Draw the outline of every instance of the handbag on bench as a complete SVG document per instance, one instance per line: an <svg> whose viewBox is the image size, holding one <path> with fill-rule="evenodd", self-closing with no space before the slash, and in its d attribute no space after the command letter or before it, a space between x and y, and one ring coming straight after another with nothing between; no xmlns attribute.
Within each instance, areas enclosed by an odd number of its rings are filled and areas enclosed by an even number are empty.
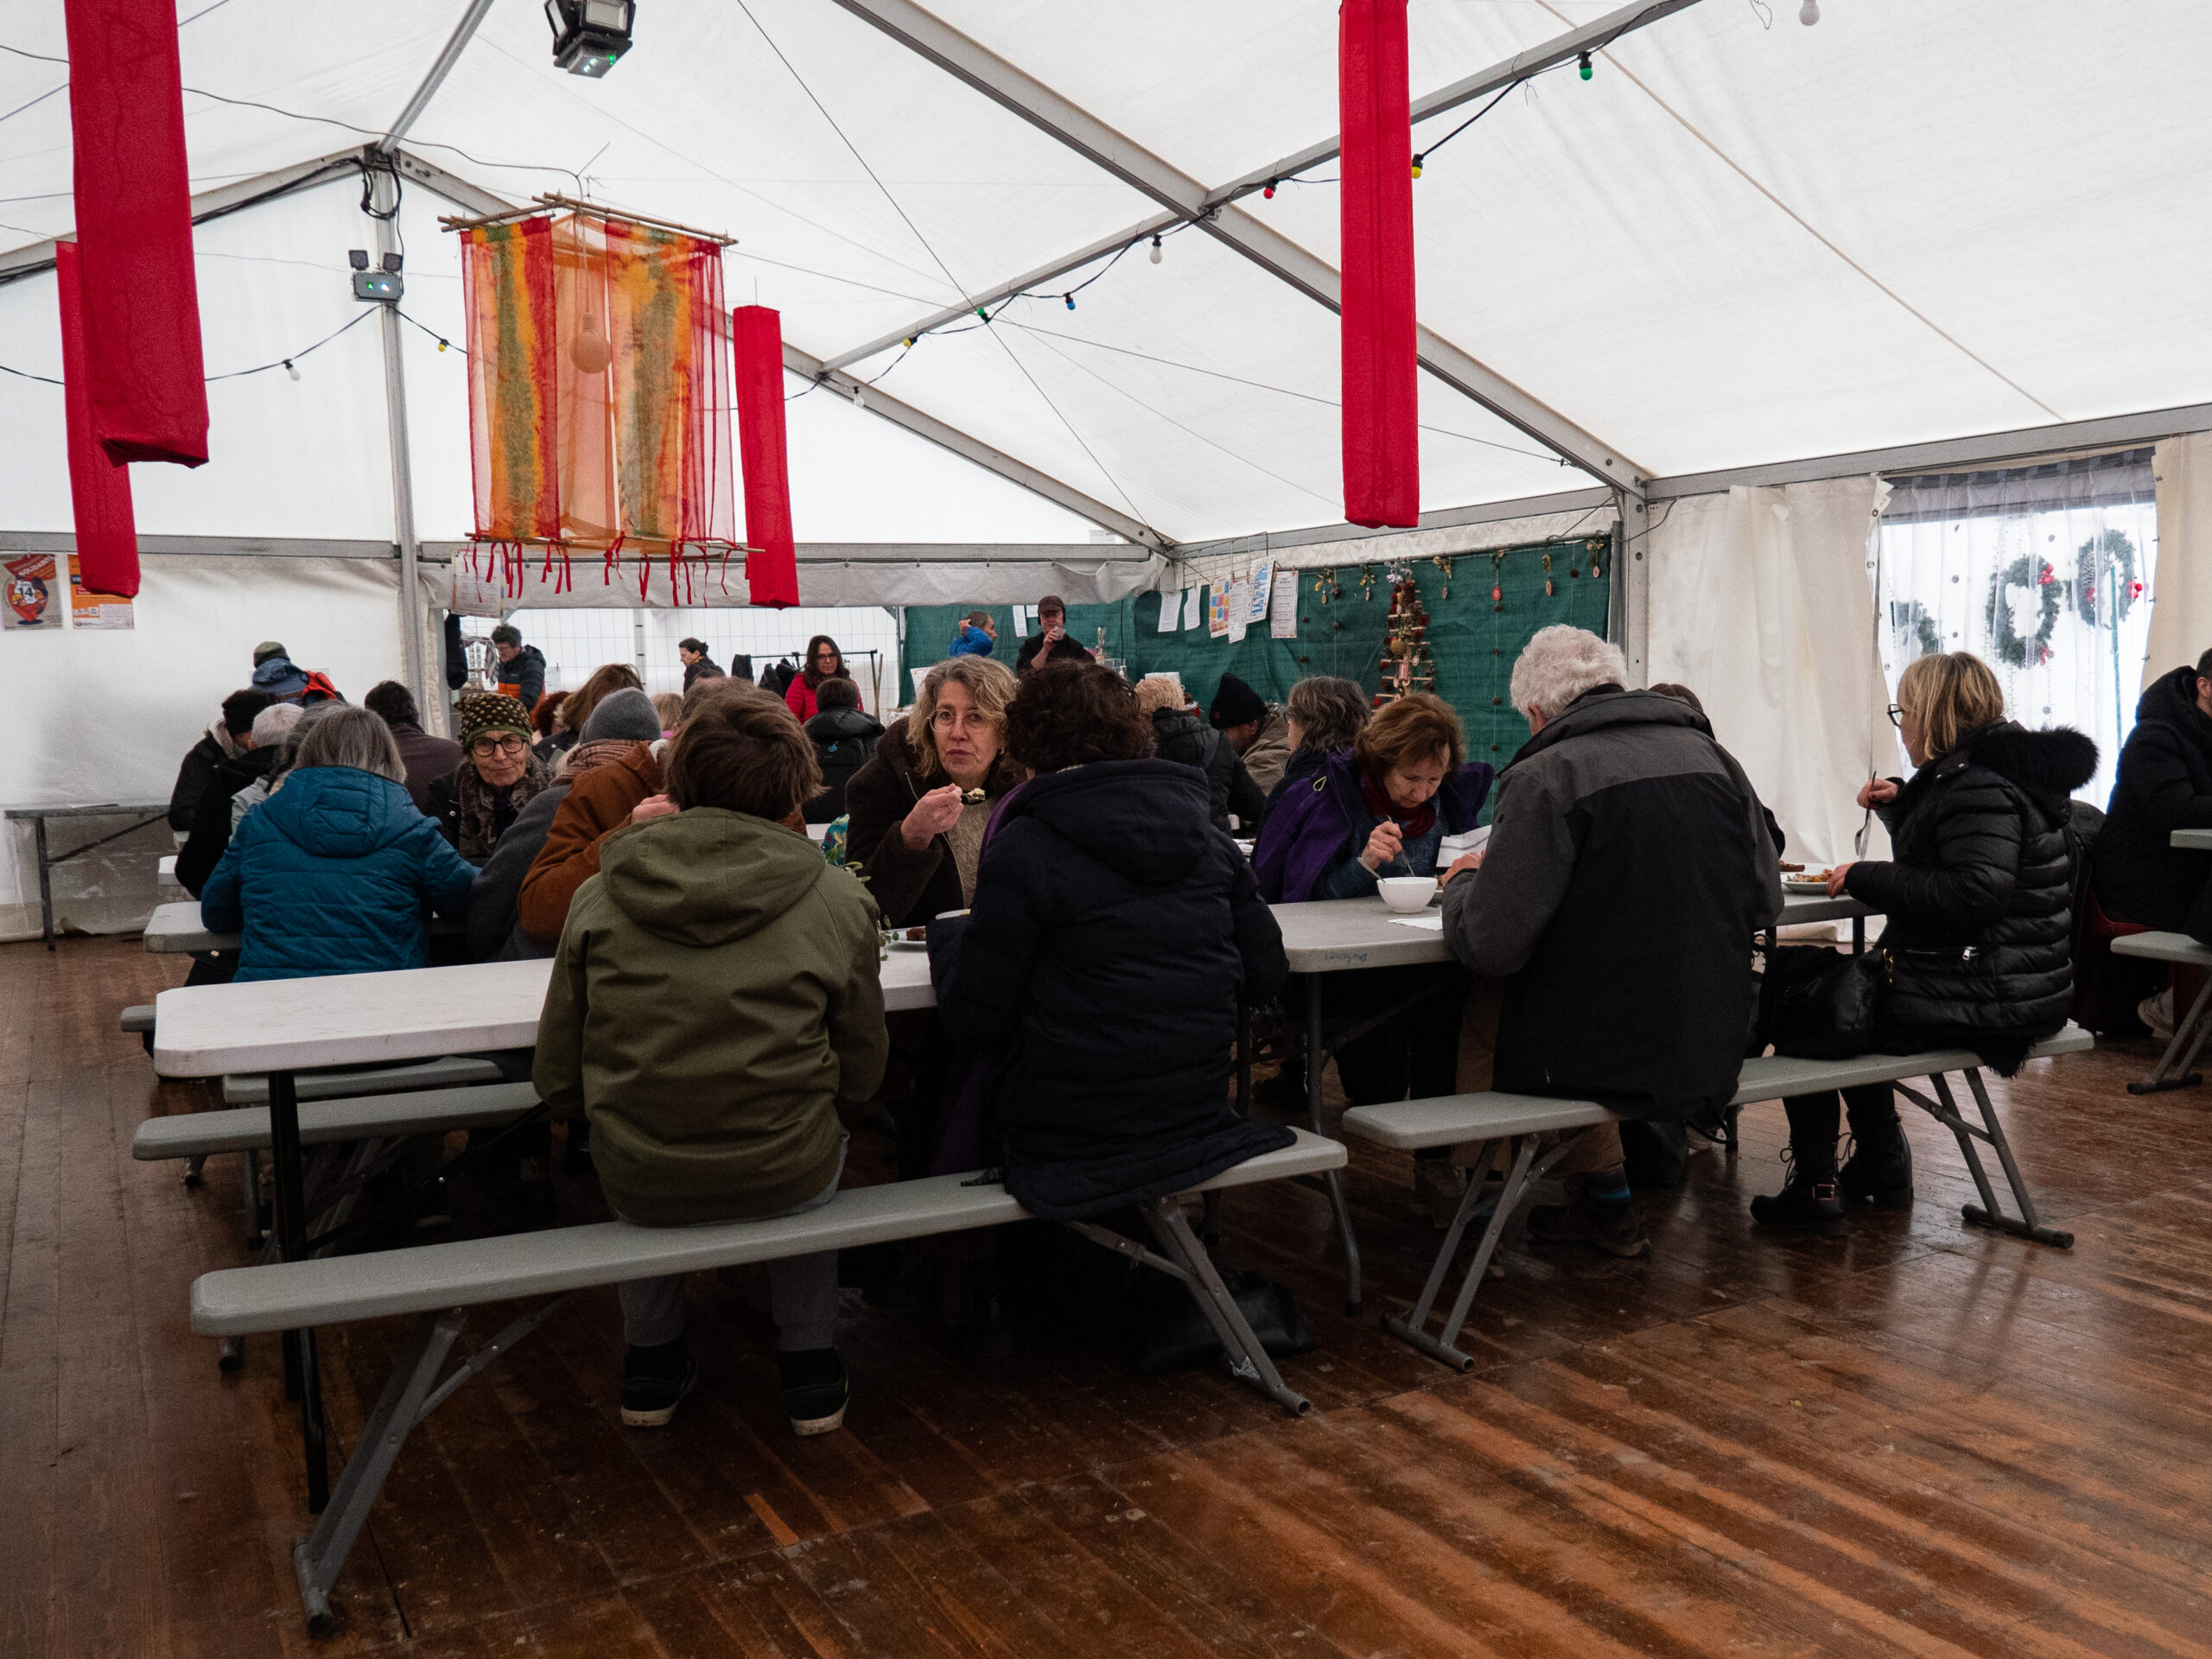
<svg viewBox="0 0 2212 1659"><path fill-rule="evenodd" d="M1760 1033L1779 1055L1821 1059L1851 1058L1866 1052L1872 1040L1889 976L1888 956L1879 949L1847 957L1824 947L1782 947L1769 950L1759 1001Z"/></svg>

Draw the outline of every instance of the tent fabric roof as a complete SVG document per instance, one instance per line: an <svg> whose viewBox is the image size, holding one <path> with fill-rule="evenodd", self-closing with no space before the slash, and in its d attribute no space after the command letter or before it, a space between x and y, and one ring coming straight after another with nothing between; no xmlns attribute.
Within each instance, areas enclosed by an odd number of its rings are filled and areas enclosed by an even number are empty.
<svg viewBox="0 0 2212 1659"><path fill-rule="evenodd" d="M2212 245L2200 183L2212 162L2212 108L2197 83L2212 49L2212 12L2184 0L1959 6L1920 0L1829 0L1817 28L1801 28L1791 6L1704 0L1613 42L1586 84L1570 68L1534 80L1432 156L1416 188L1420 316L1427 327L1655 474L1698 472L2212 399L2212 321L2200 292ZM1160 205L855 15L868 0L639 0L635 47L602 82L561 74L534 0L498 0L405 141L408 149L509 200L556 189L731 233L729 293L779 308L792 344L829 359L1158 215ZM1103 260L999 311L849 365L852 373L1180 542L1311 524L1339 516L1333 315L1202 231L1168 234L1158 266L1137 248L1064 305ZM1190 177L1217 187L1334 133L1334 7L1164 0L931 0L934 15ZM423 79L463 9L454 0L396 0L348 18L277 0L183 0L181 40L194 189L251 177L384 134ZM70 227L68 106L57 63L0 54L0 252ZM1422 505L1430 510L1580 487L1588 481L1521 431L1425 375ZM1412 0L1412 72L1417 95L1471 74L1613 10L1550 0ZM1335 163L1241 209L1333 264ZM294 303L210 329L210 370L302 344ZM315 244L302 266L334 265L367 232L335 187ZM270 532L357 533L389 513L372 485L343 527L304 502ZM410 198L410 273L434 289L454 253ZM59 5L10 15L7 47L66 57ZM254 241L258 210L201 232L203 254ZM1415 129L1426 147L1475 111L1463 108ZM363 329L349 392L377 374ZM240 399L282 393L267 376L238 384ZM15 344L0 359L39 371Z"/></svg>

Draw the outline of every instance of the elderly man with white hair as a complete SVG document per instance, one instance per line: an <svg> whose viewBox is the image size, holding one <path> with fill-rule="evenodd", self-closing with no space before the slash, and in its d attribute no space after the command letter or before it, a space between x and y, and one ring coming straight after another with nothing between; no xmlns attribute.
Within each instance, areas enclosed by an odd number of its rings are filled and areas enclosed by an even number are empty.
<svg viewBox="0 0 2212 1659"><path fill-rule="evenodd" d="M1476 973L1504 980L1492 1084L1500 1091L1594 1100L1630 1117L1678 1121L1732 1095L1753 1014L1752 937L1781 914L1778 861L1762 805L1739 766L1713 740L1705 717L1684 702L1625 688L1622 653L1586 630L1555 625L1537 632L1516 663L1510 696L1533 734L1497 779L1490 842L1448 871L1443 925L1453 953ZM1584 1174L1575 1203L1532 1212L1530 1235L1546 1242L1588 1243L1619 1256L1644 1255L1650 1244L1628 1189L1617 1128L1588 1131L1573 1160Z"/></svg>

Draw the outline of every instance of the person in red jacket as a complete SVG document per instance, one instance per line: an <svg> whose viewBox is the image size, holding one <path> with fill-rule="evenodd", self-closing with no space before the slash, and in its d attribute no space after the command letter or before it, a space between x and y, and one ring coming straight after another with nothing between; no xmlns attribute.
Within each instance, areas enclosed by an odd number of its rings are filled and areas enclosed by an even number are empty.
<svg viewBox="0 0 2212 1659"><path fill-rule="evenodd" d="M825 678L850 679L836 643L828 635L816 635L808 643L804 671L793 678L785 693L786 704L803 724L819 712L816 690Z"/></svg>

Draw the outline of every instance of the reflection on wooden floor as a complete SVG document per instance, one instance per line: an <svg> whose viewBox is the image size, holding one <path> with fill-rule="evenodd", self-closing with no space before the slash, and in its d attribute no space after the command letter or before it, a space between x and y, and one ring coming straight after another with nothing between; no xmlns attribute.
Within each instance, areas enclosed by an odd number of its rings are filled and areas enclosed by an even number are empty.
<svg viewBox="0 0 2212 1659"><path fill-rule="evenodd" d="M2212 1091L2133 1099L2120 1086L2149 1064L2140 1046L2042 1064L1995 1093L2050 1218L2078 1235L2070 1255L1960 1228L1969 1186L1948 1135L1908 1111L1920 1177L1914 1212L1860 1220L1846 1242L1773 1242L1751 1233L1745 1201L1779 1183L1780 1110L1753 1109L1740 1157L1700 1154L1687 1188L1649 1202L1656 1260L1516 1254L1468 1329L1478 1371L1454 1377L1379 1332L1372 1314L1416 1291L1434 1236L1408 1208L1407 1163L1356 1147L1351 1185L1369 1260L1370 1316L1349 1323L1323 1198L1295 1189L1230 1195L1222 1258L1293 1284L1322 1345L1284 1369L1318 1410L1295 1424L1225 1379L1198 1371L1150 1378L1077 1343L1003 1338L965 1351L915 1295L846 1301L855 1397L846 1432L803 1442L788 1434L749 1286L697 1281L692 1322L707 1380L669 1432L623 1431L615 1411L620 1335L612 1293L580 1295L513 1357L458 1392L407 1447L340 1591L345 1623L326 1643L306 1640L287 1553L306 1517L274 1343L251 1342L244 1373L224 1378L185 1319L192 1277L240 1261L235 1160L217 1160L199 1192L127 1153L137 1122L204 1103L207 1085L161 1085L114 1016L181 974L126 941L0 948L0 1656L348 1654L975 1655L2212 1654ZM376 1395L404 1320L326 1333L330 1410L342 1446ZM599 1214L595 1191L563 1180L563 1219Z"/></svg>

